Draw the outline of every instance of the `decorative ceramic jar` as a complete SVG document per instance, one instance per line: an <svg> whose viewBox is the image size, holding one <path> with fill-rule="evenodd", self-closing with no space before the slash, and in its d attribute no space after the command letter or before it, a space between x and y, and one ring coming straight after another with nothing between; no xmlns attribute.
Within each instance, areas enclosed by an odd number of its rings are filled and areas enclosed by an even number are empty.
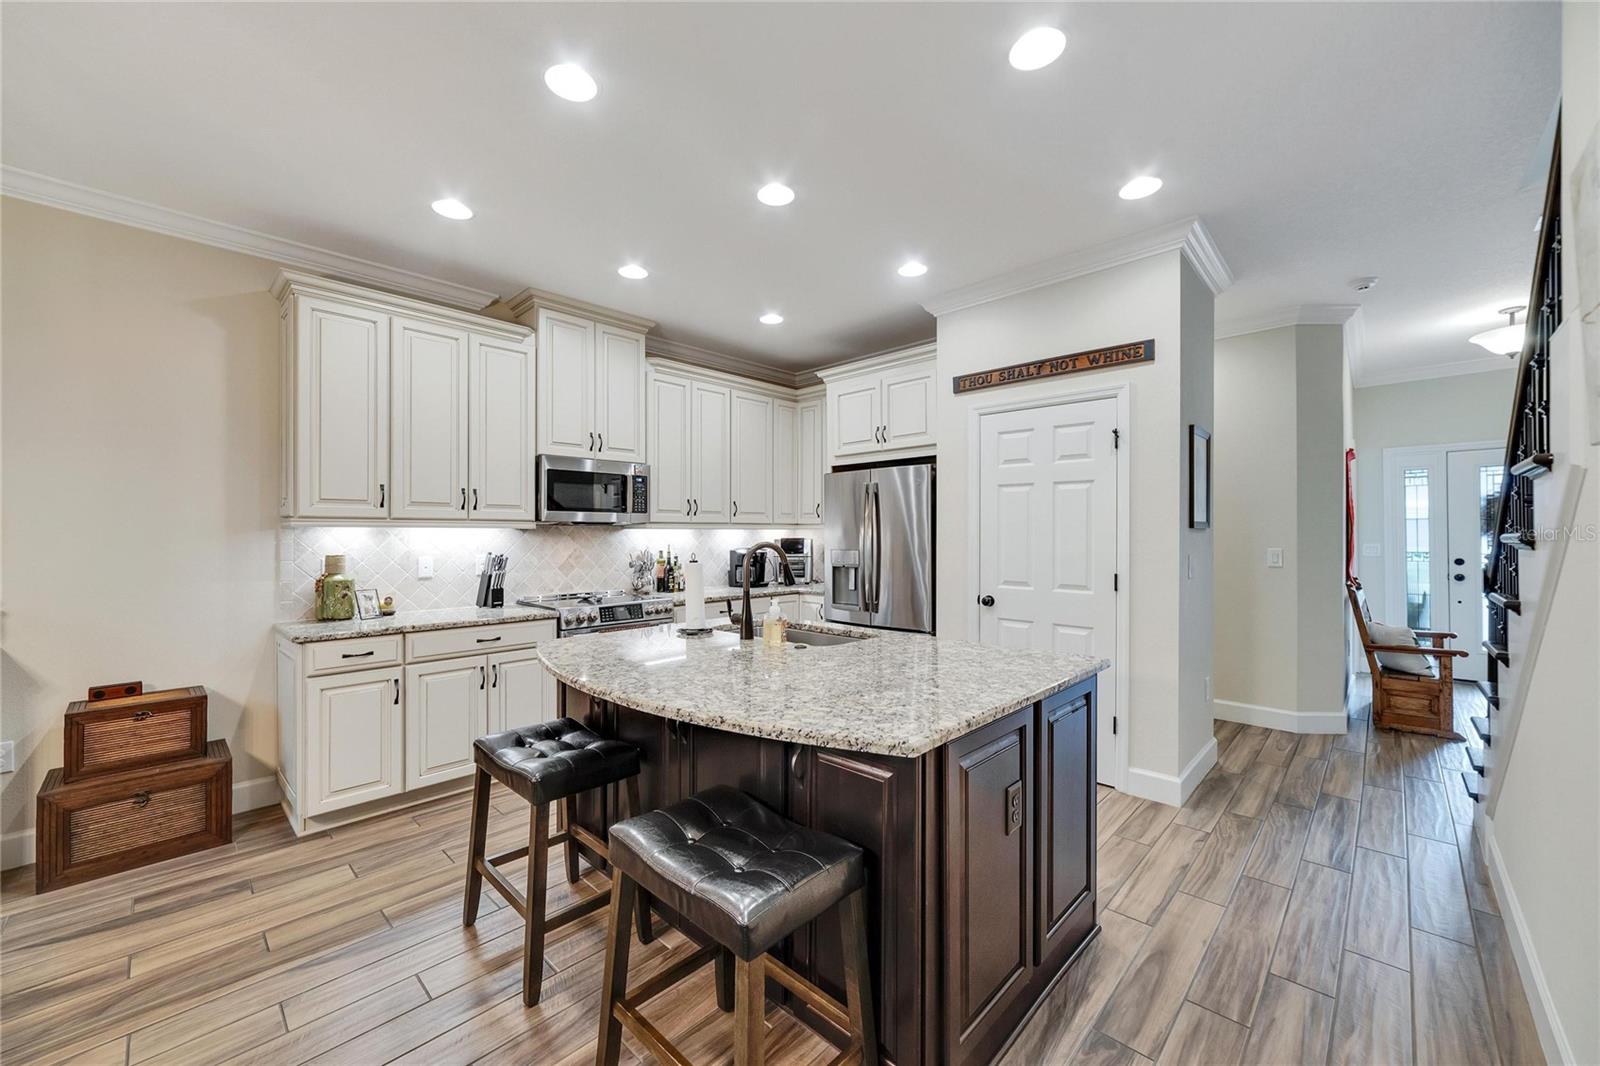
<svg viewBox="0 0 1600 1066"><path fill-rule="evenodd" d="M354 586L354 578L345 573L347 559L343 554L326 555L324 573L317 578L315 588L316 618L321 621L347 620L355 616Z"/></svg>

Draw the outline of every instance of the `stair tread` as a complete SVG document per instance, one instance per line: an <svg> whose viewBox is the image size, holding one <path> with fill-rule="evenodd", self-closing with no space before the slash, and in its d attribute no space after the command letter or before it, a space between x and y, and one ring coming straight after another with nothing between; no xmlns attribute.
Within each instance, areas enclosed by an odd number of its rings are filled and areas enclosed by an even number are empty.
<svg viewBox="0 0 1600 1066"><path fill-rule="evenodd" d="M1475 802L1481 802L1483 795L1483 781L1480 775L1474 771L1465 770L1460 772L1463 785L1468 796Z"/></svg>
<svg viewBox="0 0 1600 1066"><path fill-rule="evenodd" d="M1501 543L1510 545L1520 550L1534 550L1535 542L1531 533L1525 532L1508 532L1500 535L1499 539Z"/></svg>
<svg viewBox="0 0 1600 1066"><path fill-rule="evenodd" d="M1492 735L1488 718L1483 716L1471 716L1470 722L1482 741L1487 746L1492 744Z"/></svg>
<svg viewBox="0 0 1600 1066"><path fill-rule="evenodd" d="M1468 745L1465 750L1466 755L1473 772L1481 776L1483 775L1485 767L1485 763L1482 750Z"/></svg>
<svg viewBox="0 0 1600 1066"><path fill-rule="evenodd" d="M1486 596L1490 602L1510 612L1520 614L1520 599L1506 596L1498 592L1487 592Z"/></svg>
<svg viewBox="0 0 1600 1066"><path fill-rule="evenodd" d="M1535 478L1549 471L1553 466L1553 455L1549 453L1537 453L1520 461L1512 466L1510 472L1514 476L1521 476Z"/></svg>
<svg viewBox="0 0 1600 1066"><path fill-rule="evenodd" d="M1506 648L1486 640L1483 644L1484 649L1489 655L1497 660L1502 664L1509 665L1509 655Z"/></svg>

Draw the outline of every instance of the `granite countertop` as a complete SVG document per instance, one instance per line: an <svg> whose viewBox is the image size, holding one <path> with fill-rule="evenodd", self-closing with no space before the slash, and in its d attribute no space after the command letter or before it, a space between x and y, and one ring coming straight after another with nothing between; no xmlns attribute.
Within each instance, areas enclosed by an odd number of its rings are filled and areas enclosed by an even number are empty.
<svg viewBox="0 0 1600 1066"><path fill-rule="evenodd" d="M279 622L274 627L275 631L294 643L307 643L367 636L540 620L555 620L556 612L545 608L516 605L500 608L481 608L474 606L425 610L397 611L394 615L368 620Z"/></svg>
<svg viewBox="0 0 1600 1066"><path fill-rule="evenodd" d="M822 623L790 624L797 629L860 635L864 638L844 645L768 648L758 640L741 644L731 626L697 638L679 637L676 625L541 643L539 657L558 679L593 696L680 721L761 737L855 751L907 757L921 755L1006 714L1078 682L1109 666L1108 660L1087 656L1001 650L971 642Z"/></svg>

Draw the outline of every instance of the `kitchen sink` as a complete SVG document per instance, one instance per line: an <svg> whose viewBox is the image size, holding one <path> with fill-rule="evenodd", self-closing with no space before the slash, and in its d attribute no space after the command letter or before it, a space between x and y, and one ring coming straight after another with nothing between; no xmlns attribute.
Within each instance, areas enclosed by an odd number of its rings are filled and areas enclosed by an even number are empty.
<svg viewBox="0 0 1600 1066"><path fill-rule="evenodd" d="M792 625L785 627L785 642L802 647L812 646L821 647L844 645L871 638L865 634L848 634L797 628ZM763 626L761 622L756 622L754 628L756 641L762 640ZM737 632L737 616L733 616L736 622L730 628Z"/></svg>

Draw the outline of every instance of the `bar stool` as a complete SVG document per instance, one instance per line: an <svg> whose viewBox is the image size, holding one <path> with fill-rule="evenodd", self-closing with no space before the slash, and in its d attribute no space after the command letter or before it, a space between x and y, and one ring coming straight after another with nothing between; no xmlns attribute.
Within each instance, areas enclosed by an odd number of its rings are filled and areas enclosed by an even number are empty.
<svg viewBox="0 0 1600 1066"><path fill-rule="evenodd" d="M577 843L581 843L609 862L608 844L574 822L573 802L577 794L625 780L630 814L641 812L638 779L640 756L634 745L601 737L571 719L562 718L478 738L472 750L476 767L463 923L470 928L476 921L484 878L525 921L522 997L528 1007L540 1002L546 934L599 909L613 896L614 886L547 916L546 891L549 845L565 843L569 883L577 880ZM485 857L491 778L508 787L531 805L528 845L491 857ZM526 893L520 893L496 867L527 857ZM567 819L563 830L553 835L549 831L551 805L565 801ZM636 911L641 941L650 942L649 916L642 902Z"/></svg>
<svg viewBox="0 0 1600 1066"><path fill-rule="evenodd" d="M726 951L734 956L734 1066L760 1066L764 1056L765 983L768 976L796 994L808 1006L850 1034L850 1045L833 1062L877 1066L878 1048L867 947L864 858L861 849L841 839L791 823L737 789L719 785L681 802L611 826L612 889L596 1066L617 1066L624 1024L660 1061L681 1063L686 1060L639 1011L640 1006ZM629 916L637 891L647 891L715 941L628 992ZM841 908L847 1002L843 1006L767 951L834 905Z"/></svg>

